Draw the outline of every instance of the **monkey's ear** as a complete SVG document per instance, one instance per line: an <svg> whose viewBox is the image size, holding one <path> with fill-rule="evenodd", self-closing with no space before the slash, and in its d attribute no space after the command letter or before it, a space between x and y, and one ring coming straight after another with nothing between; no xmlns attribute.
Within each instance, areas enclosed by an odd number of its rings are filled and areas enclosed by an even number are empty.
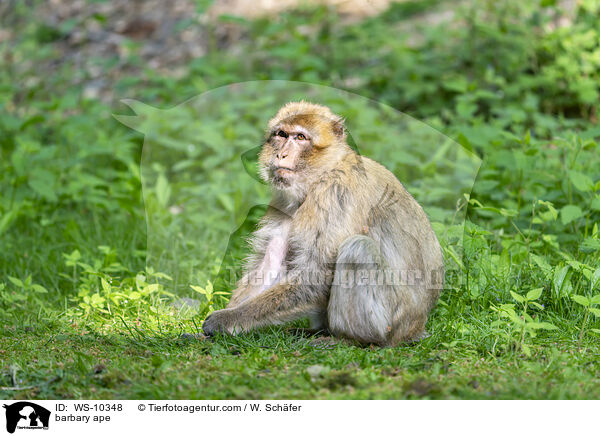
<svg viewBox="0 0 600 436"><path fill-rule="evenodd" d="M340 118L341 119L337 119L332 122L332 129L335 135L339 138L344 138L346 134L346 129L344 124L344 120Z"/></svg>

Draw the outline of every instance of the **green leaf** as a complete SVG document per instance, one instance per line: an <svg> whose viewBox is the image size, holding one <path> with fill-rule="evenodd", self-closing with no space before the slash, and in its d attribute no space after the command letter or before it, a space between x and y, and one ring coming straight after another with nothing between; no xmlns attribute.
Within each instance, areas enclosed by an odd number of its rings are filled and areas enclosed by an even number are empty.
<svg viewBox="0 0 600 436"><path fill-rule="evenodd" d="M600 309L598 308L589 308L589 311L595 315L595 316L600 317Z"/></svg>
<svg viewBox="0 0 600 436"><path fill-rule="evenodd" d="M581 218L584 214L579 206L571 205L566 205L561 210L561 222L565 225L577 219Z"/></svg>
<svg viewBox="0 0 600 436"><path fill-rule="evenodd" d="M585 307L589 307L591 303L590 304L590 299L587 298L587 297L579 295L572 295L571 298L577 303Z"/></svg>
<svg viewBox="0 0 600 436"><path fill-rule="evenodd" d="M173 280L170 276L164 273L158 272L150 274L154 277L159 278L160 278L171 281Z"/></svg>
<svg viewBox="0 0 600 436"><path fill-rule="evenodd" d="M535 300L536 300L541 296L543 289L544 288L537 288L528 292L526 296L526 299L530 301Z"/></svg>
<svg viewBox="0 0 600 436"><path fill-rule="evenodd" d="M547 275L551 273L552 269L551 265L542 257L534 254L531 254L530 256L537 266Z"/></svg>
<svg viewBox="0 0 600 436"><path fill-rule="evenodd" d="M505 217L513 217L518 215L518 211L512 209L498 208L489 206L485 206L475 199L469 199L469 203L474 205L477 210L486 211L496 213Z"/></svg>
<svg viewBox="0 0 600 436"><path fill-rule="evenodd" d="M525 298L519 294L515 292L511 291L510 292L510 293L514 300L518 302L518 303L522 303L525 302Z"/></svg>
<svg viewBox="0 0 600 436"><path fill-rule="evenodd" d="M81 259L81 255L79 251L80 250L75 249L74 251L69 254L64 253L62 254L65 259L65 265L70 267L75 266L80 259Z"/></svg>
<svg viewBox="0 0 600 436"><path fill-rule="evenodd" d="M203 295L206 295L206 290L200 286L192 285L189 286L194 290L194 291L199 293Z"/></svg>
<svg viewBox="0 0 600 436"><path fill-rule="evenodd" d="M555 268L553 280L553 285L556 298L563 296L563 289L565 280L570 267L568 265L561 268Z"/></svg>
<svg viewBox="0 0 600 436"><path fill-rule="evenodd" d="M56 178L54 174L46 170L42 169L35 169L31 174L29 178L28 183L31 189L44 198L49 201L54 202L58 199L54 191L55 184L56 182Z"/></svg>
<svg viewBox="0 0 600 436"><path fill-rule="evenodd" d="M591 290L594 290L598 288L600 284L600 268L597 268L592 274L592 275L590 279L590 284Z"/></svg>
<svg viewBox="0 0 600 436"><path fill-rule="evenodd" d="M463 133L459 133L457 140L459 143L461 145L466 149L471 152L473 152L473 147L469 140Z"/></svg>
<svg viewBox="0 0 600 436"><path fill-rule="evenodd" d="M576 189L582 192L588 192L592 190L594 185L593 180L587 175L579 172L573 171L569 171L569 178Z"/></svg>
<svg viewBox="0 0 600 436"><path fill-rule="evenodd" d="M530 303L528 303L535 307L541 310L545 309L543 308L545 307L540 304L534 301L530 301Z"/></svg>
<svg viewBox="0 0 600 436"><path fill-rule="evenodd" d="M593 253L599 250L600 250L600 240L591 237L587 237L589 238L586 238L580 243L579 248L581 251L587 254Z"/></svg>
<svg viewBox="0 0 600 436"><path fill-rule="evenodd" d="M19 279L11 276L8 276L9 281L18 287L23 288L25 287L23 282Z"/></svg>
<svg viewBox="0 0 600 436"><path fill-rule="evenodd" d="M38 293L48 293L48 292L46 288L38 284L33 284L31 287L33 291L34 291Z"/></svg>
<svg viewBox="0 0 600 436"><path fill-rule="evenodd" d="M547 215L548 213L548 217L544 216L543 217L544 221L556 220L558 217L558 213L553 204L554 203L552 203L548 201L538 200L538 204L545 206L548 210Z"/></svg>
<svg viewBox="0 0 600 436"><path fill-rule="evenodd" d="M446 90L454 91L459 93L463 93L467 91L468 87L468 82L464 76L458 76L453 78L447 79L442 81L442 85Z"/></svg>
<svg viewBox="0 0 600 436"><path fill-rule="evenodd" d="M158 283L154 283L156 284L151 284L144 287L144 292L150 294L148 293L152 293L157 292L160 286Z"/></svg>
<svg viewBox="0 0 600 436"><path fill-rule="evenodd" d="M90 302L93 307L100 307L104 304L105 300L103 297L98 294L93 294L91 297Z"/></svg>
<svg viewBox="0 0 600 436"><path fill-rule="evenodd" d="M548 322L539 322L540 326L539 328L546 330L556 330L559 328L555 326L555 325Z"/></svg>
<svg viewBox="0 0 600 436"><path fill-rule="evenodd" d="M101 278L101 284L104 291L108 293L111 291L111 287L109 283L103 278Z"/></svg>
<svg viewBox="0 0 600 436"><path fill-rule="evenodd" d="M0 219L0 236L9 228L19 215L21 211L21 204L15 204L12 209L2 215Z"/></svg>

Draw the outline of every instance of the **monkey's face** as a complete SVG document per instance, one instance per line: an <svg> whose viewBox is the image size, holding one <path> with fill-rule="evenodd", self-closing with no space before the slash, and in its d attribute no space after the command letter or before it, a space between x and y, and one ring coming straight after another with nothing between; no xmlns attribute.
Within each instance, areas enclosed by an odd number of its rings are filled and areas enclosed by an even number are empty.
<svg viewBox="0 0 600 436"><path fill-rule="evenodd" d="M261 154L261 168L264 178L272 184L275 188L284 189L289 188L305 180L307 173L308 161L313 151L313 133L307 128L298 124L279 124L271 133L263 147Z"/></svg>
<svg viewBox="0 0 600 436"><path fill-rule="evenodd" d="M322 172L334 168L341 155L348 150L345 140L345 131L341 117L335 115L326 107L305 102L291 102L282 107L276 115L269 122L265 140L259 159L259 165L261 177L276 189L285 192L286 196L299 201L308 192L310 184L321 176Z"/></svg>

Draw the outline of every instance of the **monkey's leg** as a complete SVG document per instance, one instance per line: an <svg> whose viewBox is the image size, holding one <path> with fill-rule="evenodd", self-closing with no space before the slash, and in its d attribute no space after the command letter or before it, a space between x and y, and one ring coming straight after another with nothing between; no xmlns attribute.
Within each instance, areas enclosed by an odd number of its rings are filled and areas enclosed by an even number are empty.
<svg viewBox="0 0 600 436"><path fill-rule="evenodd" d="M363 343L374 343L382 345L391 345L400 342L413 334L412 330L422 330L425 323L418 320L416 324L411 320L407 326L406 314L410 309L412 302L407 288L402 288L400 284L394 283L390 279L387 262L382 256L376 242L367 236L357 235L345 240L339 248L335 273L328 306L328 326L333 335L351 338Z"/></svg>
<svg viewBox="0 0 600 436"><path fill-rule="evenodd" d="M317 313L325 312L327 305L326 292L318 292L308 287L285 282L277 284L255 297L245 301L237 306L213 312L205 321L202 328L205 334L210 335L218 331L233 334L248 331L261 326L280 324L306 317L310 317Z"/></svg>

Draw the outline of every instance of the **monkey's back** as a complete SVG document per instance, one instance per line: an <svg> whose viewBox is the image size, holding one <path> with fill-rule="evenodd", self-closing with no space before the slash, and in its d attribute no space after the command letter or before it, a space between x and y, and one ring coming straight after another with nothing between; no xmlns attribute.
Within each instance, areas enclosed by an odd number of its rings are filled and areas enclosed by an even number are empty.
<svg viewBox="0 0 600 436"><path fill-rule="evenodd" d="M358 156L358 162L364 171L356 170L347 173L350 177L349 184L356 187L351 203L356 215L361 217L364 224L360 225L358 231L372 238L379 246L382 255L386 260L390 268L403 274L413 274L415 283L408 286L420 302L426 301L428 310L432 307L439 295L444 268L441 248L427 216L419 204L392 173L382 165L364 156ZM350 168L357 167L355 162ZM431 279L439 283L430 283Z"/></svg>
<svg viewBox="0 0 600 436"><path fill-rule="evenodd" d="M298 258L302 264L309 265L315 255L327 263L334 262L336 271L353 271L362 276L365 270L369 271L369 283L355 281L349 289L337 285L334 279L330 294L328 309L329 326L335 334L350 337L366 343L373 342L388 345L417 340L425 335L425 325L430 311L439 297L443 280L443 258L438 240L423 209L392 173L379 163L350 152L334 168L323 173L317 182L312 185L301 208L303 217L305 211L310 210L322 219L311 220L312 226L302 226L302 232L295 239L302 252L312 254ZM372 281L371 271L375 273L376 282ZM338 247L334 253L327 247Z"/></svg>

